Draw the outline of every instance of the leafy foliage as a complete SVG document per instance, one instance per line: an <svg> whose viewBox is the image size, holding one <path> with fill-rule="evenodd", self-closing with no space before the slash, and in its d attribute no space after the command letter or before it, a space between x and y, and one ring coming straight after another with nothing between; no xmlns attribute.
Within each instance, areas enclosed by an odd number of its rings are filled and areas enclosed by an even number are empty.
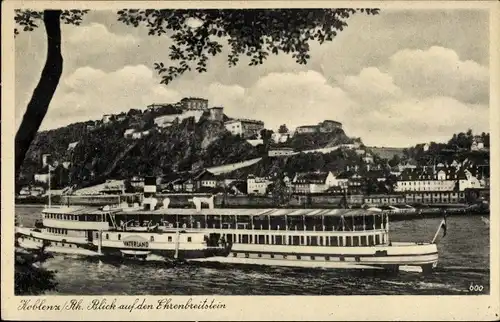
<svg viewBox="0 0 500 322"><path fill-rule="evenodd" d="M153 10L125 9L118 11L118 21L136 27L140 25L147 27L149 35L156 36L164 35L172 39L174 43L169 47L169 59L178 65L167 66L162 62L155 63L155 69L162 78L162 83L167 84L193 68L200 73L207 71L207 64L210 56L216 56L222 52L224 41L229 47L227 61L229 67L237 65L241 56L246 56L250 59L249 66L261 65L271 54L291 54L298 64L306 64L310 58L310 41L316 41L322 44L326 41L332 41L337 34L348 26L347 19L358 12L374 15L379 13L379 9L345 9L217 9L171 9Z"/></svg>
<svg viewBox="0 0 500 322"><path fill-rule="evenodd" d="M32 31L39 26L40 22L43 18L43 11L27 10L15 9L15 23L20 26L22 31ZM84 17L90 10L83 10L73 9L71 10L65 10L61 11L60 20L65 24L80 25ZM19 34L19 28L14 28L14 34L17 35Z"/></svg>
<svg viewBox="0 0 500 322"><path fill-rule="evenodd" d="M38 249L28 252L23 250L17 249L15 253L15 276L14 280L15 284L15 295L40 295L55 289L57 285L55 278L55 272L42 267L43 263L44 263L53 256L45 251L46 245L45 245Z"/></svg>
<svg viewBox="0 0 500 322"><path fill-rule="evenodd" d="M466 158L479 164L489 164L489 151L470 151L475 136L471 129L467 131L454 134L450 140L446 143L442 143L430 142L427 151L424 150L424 144L417 144L416 146L403 150L405 160L411 159L420 164L441 163L446 163L450 164L454 160L461 162L465 160ZM478 137L484 142L484 148L489 149L490 145L490 134L483 132Z"/></svg>

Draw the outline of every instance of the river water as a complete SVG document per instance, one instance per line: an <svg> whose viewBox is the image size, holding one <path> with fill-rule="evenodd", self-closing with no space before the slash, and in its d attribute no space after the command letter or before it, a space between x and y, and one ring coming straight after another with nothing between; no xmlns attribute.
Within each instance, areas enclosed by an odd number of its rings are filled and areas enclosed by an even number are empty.
<svg viewBox="0 0 500 322"><path fill-rule="evenodd" d="M481 294L489 294L490 286L489 256L490 252L489 237L489 225L482 221L480 215L448 216L448 234L438 242L440 258L437 269L432 275L404 272L394 275L376 271L279 268L271 267L203 264L201 263L169 267L163 264L131 262L124 264L103 263L98 260L69 255L57 255L46 263L46 267L57 271L58 290L52 294L67 295L228 295L425 295L452 295L479 294L470 290L470 286L483 287ZM396 241L430 241L439 225L441 218L430 218L391 222L391 240ZM25 226L30 226L39 215L41 207L25 206L16 206L16 212Z"/></svg>

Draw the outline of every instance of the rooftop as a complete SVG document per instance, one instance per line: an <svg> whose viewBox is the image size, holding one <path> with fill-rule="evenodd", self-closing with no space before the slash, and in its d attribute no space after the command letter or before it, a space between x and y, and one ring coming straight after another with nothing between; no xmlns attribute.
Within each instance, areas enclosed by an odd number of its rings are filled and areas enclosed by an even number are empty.
<svg viewBox="0 0 500 322"><path fill-rule="evenodd" d="M307 172L303 173L297 173L296 175L295 182L306 183L312 183L325 182L327 177L329 174L329 172Z"/></svg>
<svg viewBox="0 0 500 322"><path fill-rule="evenodd" d="M230 209L226 208L212 209L202 209L198 212L196 209L174 208L167 209L160 209L152 211L144 210L121 212L117 214L132 214L155 215L178 215L185 216L194 215L199 215L242 216L306 216L310 217L317 216L333 216L337 217L346 216L371 216L375 214L380 214L380 212L360 209L278 209L274 208L262 209Z"/></svg>

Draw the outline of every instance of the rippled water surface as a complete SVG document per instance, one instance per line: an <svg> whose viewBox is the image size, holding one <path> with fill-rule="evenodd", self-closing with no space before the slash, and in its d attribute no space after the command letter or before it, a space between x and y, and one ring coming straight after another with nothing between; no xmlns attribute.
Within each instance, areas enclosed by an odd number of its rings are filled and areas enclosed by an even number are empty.
<svg viewBox="0 0 500 322"><path fill-rule="evenodd" d="M204 264L193 264L171 267L156 263L136 263L116 264L104 263L98 260L68 255L57 255L46 264L48 268L57 270L58 294L105 295L165 295L327 295L373 295L396 294L404 295L463 294L474 294L469 291L470 284L484 286L482 294L489 294L489 226L482 221L480 216L466 216L460 217L453 216L448 218L448 233L438 244L440 259L437 270L431 275L403 272L393 275L382 272L367 271L279 268L270 267ZM396 241L431 241L441 219L433 218L395 222L391 222L391 240ZM16 210L25 225L30 225L41 208L35 207L17 206Z"/></svg>

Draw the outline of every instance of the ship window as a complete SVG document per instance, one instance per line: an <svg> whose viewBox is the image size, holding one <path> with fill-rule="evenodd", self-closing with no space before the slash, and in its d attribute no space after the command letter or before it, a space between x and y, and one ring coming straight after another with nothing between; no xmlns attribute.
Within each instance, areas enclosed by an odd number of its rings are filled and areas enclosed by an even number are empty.
<svg viewBox="0 0 500 322"><path fill-rule="evenodd" d="M249 258L249 253L245 253L245 258Z"/></svg>
<svg viewBox="0 0 500 322"><path fill-rule="evenodd" d="M265 236L263 235L258 235L258 240L257 244L264 244L265 242Z"/></svg>
<svg viewBox="0 0 500 322"><path fill-rule="evenodd" d="M330 237L330 245L333 246L338 246L338 238L336 237Z"/></svg>
<svg viewBox="0 0 500 322"><path fill-rule="evenodd" d="M300 245L304 245L304 236L300 236Z"/></svg>
<svg viewBox="0 0 500 322"><path fill-rule="evenodd" d="M361 240L360 245L363 246L367 246L367 236L361 236Z"/></svg>
<svg viewBox="0 0 500 322"><path fill-rule="evenodd" d="M109 234L106 234L106 238L108 241L109 237Z"/></svg>
<svg viewBox="0 0 500 322"><path fill-rule="evenodd" d="M274 254L270 254L270 258L274 259Z"/></svg>
<svg viewBox="0 0 500 322"><path fill-rule="evenodd" d="M328 261L330 260L330 257L329 256L325 256L325 260Z"/></svg>
<svg viewBox="0 0 500 322"><path fill-rule="evenodd" d="M168 238L168 242L172 242L172 238L170 235Z"/></svg>
<svg viewBox="0 0 500 322"><path fill-rule="evenodd" d="M237 257L237 253L235 252L233 252L233 257Z"/></svg>
<svg viewBox="0 0 500 322"><path fill-rule="evenodd" d="M283 257L283 259L287 259L287 255L282 255Z"/></svg>
<svg viewBox="0 0 500 322"><path fill-rule="evenodd" d="M374 237L373 235L369 235L368 238L368 244L369 246L373 246L374 244Z"/></svg>
<svg viewBox="0 0 500 322"><path fill-rule="evenodd" d="M325 237L325 246L330 246L330 242L329 244L330 241L330 238L329 237Z"/></svg>
<svg viewBox="0 0 500 322"><path fill-rule="evenodd" d="M154 242L154 236L150 236L150 241L153 242Z"/></svg>
<svg viewBox="0 0 500 322"><path fill-rule="evenodd" d="M309 240L309 244L312 246L318 246L318 237L316 236L311 236Z"/></svg>
<svg viewBox="0 0 500 322"><path fill-rule="evenodd" d="M283 238L283 236L275 236L275 245L282 245L284 241Z"/></svg>
<svg viewBox="0 0 500 322"><path fill-rule="evenodd" d="M311 260L315 260L315 256L310 256Z"/></svg>
<svg viewBox="0 0 500 322"><path fill-rule="evenodd" d="M249 235L249 242L250 244L253 243L253 235Z"/></svg>
<svg viewBox="0 0 500 322"><path fill-rule="evenodd" d="M118 240L121 240L121 234L118 234Z"/></svg>
<svg viewBox="0 0 500 322"><path fill-rule="evenodd" d="M260 254L259 252L258 257L261 258L262 256L261 252Z"/></svg>
<svg viewBox="0 0 500 322"><path fill-rule="evenodd" d="M269 244L269 237L267 234L265 237L265 244Z"/></svg>
<svg viewBox="0 0 500 322"><path fill-rule="evenodd" d="M187 241L190 242L192 241L192 237L187 237Z"/></svg>
<svg viewBox="0 0 500 322"><path fill-rule="evenodd" d="M319 237L319 245L322 246L323 246L323 237Z"/></svg>
<svg viewBox="0 0 500 322"><path fill-rule="evenodd" d="M352 243L351 238L352 237L348 236L346 238L346 246L352 246Z"/></svg>
<svg viewBox="0 0 500 322"><path fill-rule="evenodd" d="M291 236L291 240L290 244L293 245L300 245L300 237L298 236Z"/></svg>
<svg viewBox="0 0 500 322"><path fill-rule="evenodd" d="M380 244L380 235L375 235L375 243L376 245Z"/></svg>

